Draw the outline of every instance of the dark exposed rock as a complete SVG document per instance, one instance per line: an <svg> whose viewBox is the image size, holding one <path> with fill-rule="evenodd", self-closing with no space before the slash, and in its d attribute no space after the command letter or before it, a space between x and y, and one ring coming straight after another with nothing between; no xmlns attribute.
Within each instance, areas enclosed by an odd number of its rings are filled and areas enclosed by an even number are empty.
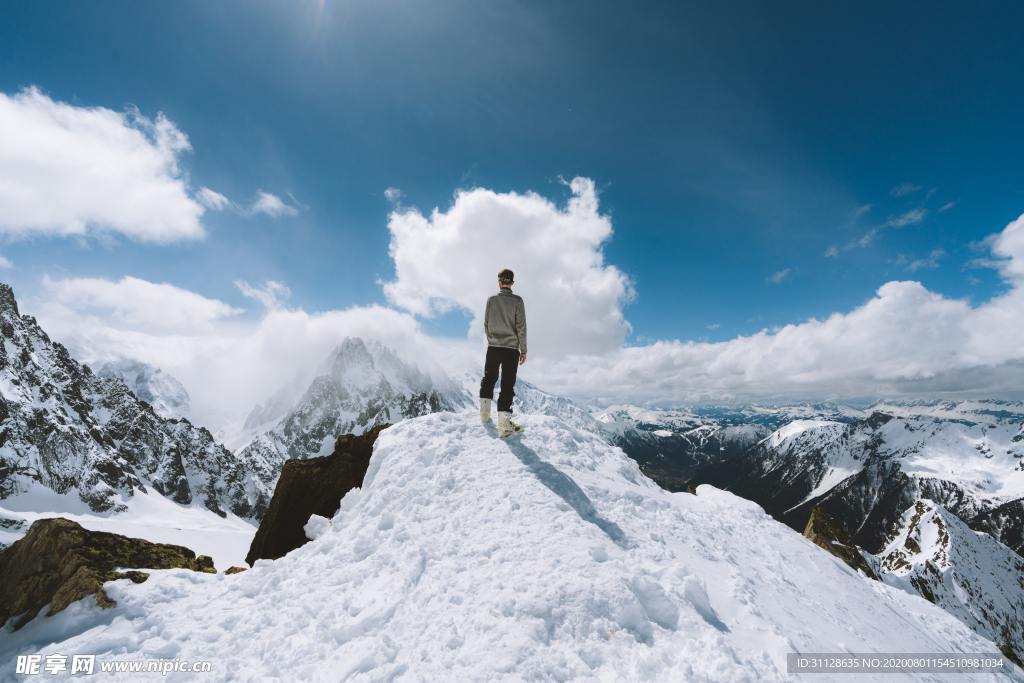
<svg viewBox="0 0 1024 683"><path fill-rule="evenodd" d="M223 574L230 575L240 573L245 571L249 568L237 566L232 566L225 570Z"/></svg>
<svg viewBox="0 0 1024 683"><path fill-rule="evenodd" d="M871 428L877 428L887 423L893 419L893 416L889 414L875 411L865 421Z"/></svg>
<svg viewBox="0 0 1024 683"><path fill-rule="evenodd" d="M804 529L803 535L817 545L840 559L849 566L864 573L869 577L877 580L877 575L862 555L860 549L855 546L846 532L837 521L821 508L814 508L811 513Z"/></svg>
<svg viewBox="0 0 1024 683"><path fill-rule="evenodd" d="M974 529L988 533L1020 555L1024 557L1024 497L1003 504L993 509L983 511L968 521L969 525Z"/></svg>
<svg viewBox="0 0 1024 683"><path fill-rule="evenodd" d="M25 536L0 553L0 626L15 616L14 628L18 629L33 618L48 604L48 615L58 613L75 601L93 595L102 608L116 605L103 591L103 582L123 578L139 583L149 578L147 573L135 570L115 571L119 567L162 569L182 568L209 573L215 572L212 560L206 555L197 556L187 547L152 542L111 533L87 530L75 522L62 518L49 518L35 521Z"/></svg>
<svg viewBox="0 0 1024 683"><path fill-rule="evenodd" d="M289 459L284 464L272 498L251 545L246 561L251 566L259 559L277 559L308 542L303 528L313 514L329 518L337 511L341 498L352 488L361 487L378 433L389 425L379 425L359 436L348 434L337 437L334 450L330 456L306 459Z"/></svg>

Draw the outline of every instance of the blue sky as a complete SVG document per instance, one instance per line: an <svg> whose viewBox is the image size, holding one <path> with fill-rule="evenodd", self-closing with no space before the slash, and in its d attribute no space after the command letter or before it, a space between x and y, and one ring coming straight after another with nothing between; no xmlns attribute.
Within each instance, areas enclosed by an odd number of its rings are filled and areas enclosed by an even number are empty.
<svg viewBox="0 0 1024 683"><path fill-rule="evenodd" d="M860 306L886 281L911 279L946 297L982 303L1008 287L993 269L966 267L982 254L976 244L1024 212L1022 95L1024 9L1017 3L709 3L694 8L683 3L328 2L8 3L0 23L0 91L9 95L35 85L56 102L121 111L132 105L149 118L162 111L192 143L180 159L191 188L211 187L242 205L264 189L299 209L293 217L206 212L204 240L159 245L123 238L9 237L1 251L15 265L2 274L23 292L38 292L40 277L138 278L171 284L244 308L246 301L233 282L279 280L291 288L291 305L315 311L386 302L381 283L394 277L385 188L400 188L404 207L447 209L459 188L538 193L561 205L572 195L561 178L590 177L615 230L603 258L629 275L637 295L624 306L631 346L659 339L719 341ZM433 333L463 335L470 314L458 311L420 321Z"/></svg>
<svg viewBox="0 0 1024 683"><path fill-rule="evenodd" d="M444 208L456 188L479 185L499 190L533 190L560 201L567 194L555 179L579 174L594 178L616 230L605 256L635 279L638 296L626 310L637 338L723 338L856 305L885 280L912 277L950 296L987 297L999 282L987 272L963 273L972 243L999 228L1024 209L1022 89L1014 85L1024 67L1024 48L1017 33L1024 12L1011 4L835 7L814 3L718 3L702 10L671 3L641 7L609 3L324 3L104 3L96 5L42 2L10 5L0 28L0 88L9 93L33 84L60 101L119 109L131 103L149 115L161 110L190 137L194 151L185 158L192 180L236 197L260 188L292 195L307 208L290 221L252 221L229 215L209 216L210 236L204 243L167 248L121 242L110 249L45 238L7 247L20 279L36 269L166 280L227 300L237 299L232 280L286 280L297 303L316 309L383 300L376 280L389 277L386 186L401 188L412 206ZM825 258L827 247L856 239L887 218L923 206L929 213L918 226L884 230L872 246ZM923 260L936 248L945 252L937 267L909 272L897 259ZM900 198L889 193L904 182L923 188ZM789 267L788 279L774 286L765 277ZM854 221L858 207L873 207Z"/></svg>

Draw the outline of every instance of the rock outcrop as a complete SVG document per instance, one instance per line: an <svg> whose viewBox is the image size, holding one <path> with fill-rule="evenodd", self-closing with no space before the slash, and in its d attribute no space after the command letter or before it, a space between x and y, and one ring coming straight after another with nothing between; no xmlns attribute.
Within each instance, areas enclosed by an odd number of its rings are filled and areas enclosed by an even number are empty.
<svg viewBox="0 0 1024 683"><path fill-rule="evenodd" d="M877 580L878 576L839 523L822 508L816 507L812 511L803 532L804 536L823 549L832 554L854 569L862 572L869 577Z"/></svg>
<svg viewBox="0 0 1024 683"><path fill-rule="evenodd" d="M18 629L36 616L48 604L48 615L60 612L73 602L92 595L102 608L116 605L103 591L103 584L107 581L124 578L140 583L149 576L139 568L160 569L181 568L210 573L215 571L212 560L205 555L197 556L187 547L152 542L111 533L87 530L75 522L62 518L51 518L34 521L25 536L0 553L0 626L15 616L14 628ZM117 568L132 568L121 571Z"/></svg>
<svg viewBox="0 0 1024 683"><path fill-rule="evenodd" d="M313 514L331 519L337 510L341 499L352 488L361 487L377 436L387 425L379 425L360 435L347 434L337 437L333 453L326 457L286 460L270 503L251 545L246 561L251 566L259 559L277 559L309 541L303 529Z"/></svg>

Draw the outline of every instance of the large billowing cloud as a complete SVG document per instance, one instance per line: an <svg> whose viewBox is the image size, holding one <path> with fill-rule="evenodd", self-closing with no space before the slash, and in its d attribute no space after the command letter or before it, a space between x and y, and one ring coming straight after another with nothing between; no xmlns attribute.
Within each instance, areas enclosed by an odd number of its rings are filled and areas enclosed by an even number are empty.
<svg viewBox="0 0 1024 683"><path fill-rule="evenodd" d="M603 261L602 246L612 235L611 219L599 212L597 194L592 180L576 177L570 184L572 195L564 208L536 194L498 193L483 188L457 192L453 204L445 211L435 209L428 217L413 209L398 209L390 215L388 226L391 233L390 252L395 264L395 279L383 286L390 302L418 316L429 317L457 308L472 315L470 334L475 340L482 337L482 312L485 299L497 290L497 271L508 266L516 273L516 289L526 300L530 350L537 356L560 357L573 353L605 353L621 347L629 329L621 308L632 294L631 284L623 272Z"/></svg>
<svg viewBox="0 0 1024 683"><path fill-rule="evenodd" d="M187 137L161 113L151 119L134 110L122 113L99 107L87 108L57 102L33 87L11 96L0 92L0 232L18 236L37 234L83 235L93 232L117 233L142 241L161 242L200 238L204 233L200 220L205 208L190 196L179 162L179 156L191 148Z"/></svg>
<svg viewBox="0 0 1024 683"><path fill-rule="evenodd" d="M823 320L814 319L719 343L669 341L621 349L608 354L573 357L549 363L542 359L537 372L551 389L571 394L602 397L607 400L670 401L720 401L756 398L841 398L904 394L948 395L1020 394L1024 372L1024 349L1019 336L1024 327L1024 215L990 238L994 263L1009 284L1008 292L977 305L931 292L917 281L893 281L882 285L871 299L848 313L836 313Z"/></svg>

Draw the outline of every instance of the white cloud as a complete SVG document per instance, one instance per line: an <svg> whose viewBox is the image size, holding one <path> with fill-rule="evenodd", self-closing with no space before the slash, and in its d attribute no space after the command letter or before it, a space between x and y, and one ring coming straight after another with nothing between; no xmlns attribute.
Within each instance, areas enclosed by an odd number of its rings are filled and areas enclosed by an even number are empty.
<svg viewBox="0 0 1024 683"><path fill-rule="evenodd" d="M0 269L5 269L13 267L13 264L7 257L0 255Z"/></svg>
<svg viewBox="0 0 1024 683"><path fill-rule="evenodd" d="M207 187L201 187L196 195L196 199L210 210L220 211L233 206L232 202L224 195Z"/></svg>
<svg viewBox="0 0 1024 683"><path fill-rule="evenodd" d="M922 186L911 183L902 183L891 190L891 195L895 197L902 197L920 191Z"/></svg>
<svg viewBox="0 0 1024 683"><path fill-rule="evenodd" d="M905 212L897 216L890 216L885 224L889 227L901 228L907 226L921 223L927 215L927 210L922 208L917 208Z"/></svg>
<svg viewBox="0 0 1024 683"><path fill-rule="evenodd" d="M161 113L151 120L134 109L123 113L100 107L80 107L55 101L34 87L12 95L0 93L0 211L0 232L19 237L37 234L82 235L111 232L142 241L161 242L200 238L205 233L200 221L204 208L189 195L179 164L179 156L191 148L187 137Z"/></svg>
<svg viewBox="0 0 1024 683"><path fill-rule="evenodd" d="M186 333L209 329L213 323L240 314L242 311L216 299L211 299L167 283L154 283L127 275L117 282L99 278L69 278L57 280L44 276L43 287L48 304L82 315L99 314L119 324L144 333L182 332Z"/></svg>
<svg viewBox="0 0 1024 683"><path fill-rule="evenodd" d="M766 278L766 281L771 284L780 284L789 278L792 272L792 268L784 268L784 269L774 272Z"/></svg>
<svg viewBox="0 0 1024 683"><path fill-rule="evenodd" d="M939 247L931 251L927 257L916 259L909 259L902 255L897 259L897 263L905 266L908 271L913 272L924 269L933 269L939 267L939 262L945 255L945 251Z"/></svg>
<svg viewBox="0 0 1024 683"><path fill-rule="evenodd" d="M946 298L913 281L887 282L864 304L851 311L717 343L666 341L646 346L626 348L599 356L576 357L555 363L539 359L533 370L549 389L576 395L640 401L721 401L736 398L818 398L918 394L1019 394L1024 375L1024 351L1014 331L1024 329L1024 219L1023 215L989 240L995 265L1011 287L1008 292L973 307L967 300Z"/></svg>
<svg viewBox="0 0 1024 683"><path fill-rule="evenodd" d="M473 316L470 328L471 339L482 339L482 309L487 296L497 291L496 273L504 266L516 272L516 291L525 298L529 328L529 348L535 354L553 357L574 353L600 353L620 348L629 330L621 306L633 296L630 281L620 270L603 262L602 246L612 235L611 219L598 211L598 199L593 180L577 177L570 182L572 196L563 208L536 194L500 193L481 188L458 192L448 210L435 209L428 217L413 209L392 211L388 223L391 234L390 252L395 264L396 279L383 285L387 298L395 305L425 318L458 308Z"/></svg>
<svg viewBox="0 0 1024 683"><path fill-rule="evenodd" d="M878 235L878 228L871 228L861 236L853 239L841 246L836 245L832 245L827 248L824 255L829 258L837 257L840 253L856 249L861 249L866 248L874 242Z"/></svg>
<svg viewBox="0 0 1024 683"><path fill-rule="evenodd" d="M297 215L298 211L296 207L286 203L278 196L259 189L256 199L248 210L252 214L265 214L272 217L289 216Z"/></svg>
<svg viewBox="0 0 1024 683"><path fill-rule="evenodd" d="M405 194L398 188L394 187L387 187L384 192L385 198L390 202L395 203L399 201Z"/></svg>
<svg viewBox="0 0 1024 683"><path fill-rule="evenodd" d="M243 280L236 280L234 284L240 290L243 295L260 303L267 309L281 308L292 292L283 282L269 280L258 286L254 286Z"/></svg>
<svg viewBox="0 0 1024 683"><path fill-rule="evenodd" d="M229 209L241 216L250 217L261 214L272 217L293 216L298 214L299 210L297 206L287 203L276 195L259 189L253 202L247 206L237 204L221 193L203 186L196 194L196 199L209 209L219 211Z"/></svg>
<svg viewBox="0 0 1024 683"><path fill-rule="evenodd" d="M347 335L379 340L432 371L441 366L450 373L476 365L478 352L463 340L433 339L425 335L414 317L380 305L314 313L277 307L265 309L257 320L235 318L241 311L219 301L172 286L126 278L120 282L82 279L44 280L43 296L22 302L21 308L36 315L46 331L54 338L67 344L75 356L89 361L129 356L158 366L182 380L193 399L193 412L199 423L214 429L243 418L255 405L298 377L307 377L324 362L330 351Z"/></svg>
<svg viewBox="0 0 1024 683"><path fill-rule="evenodd" d="M949 210L953 208L957 205L957 201L949 201L944 204L938 209L938 213L942 213Z"/></svg>

